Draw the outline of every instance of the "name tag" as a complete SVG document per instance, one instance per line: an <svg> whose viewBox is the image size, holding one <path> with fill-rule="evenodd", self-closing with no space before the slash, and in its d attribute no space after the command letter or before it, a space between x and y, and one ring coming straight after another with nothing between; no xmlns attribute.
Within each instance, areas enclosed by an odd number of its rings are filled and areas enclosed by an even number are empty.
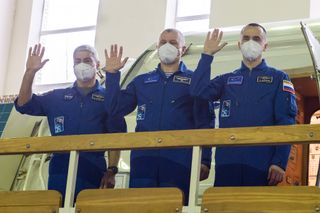
<svg viewBox="0 0 320 213"><path fill-rule="evenodd" d="M273 82L273 77L271 76L257 76L257 83L269 83L269 84Z"/></svg>
<svg viewBox="0 0 320 213"><path fill-rule="evenodd" d="M64 95L64 100L72 100L74 98L73 94L68 94Z"/></svg>
<svg viewBox="0 0 320 213"><path fill-rule="evenodd" d="M182 76L175 75L173 79L173 82L177 83L181 83L190 85L191 83L191 78Z"/></svg>
<svg viewBox="0 0 320 213"><path fill-rule="evenodd" d="M104 101L104 96L103 96L99 94L92 94L92 100L102 102Z"/></svg>

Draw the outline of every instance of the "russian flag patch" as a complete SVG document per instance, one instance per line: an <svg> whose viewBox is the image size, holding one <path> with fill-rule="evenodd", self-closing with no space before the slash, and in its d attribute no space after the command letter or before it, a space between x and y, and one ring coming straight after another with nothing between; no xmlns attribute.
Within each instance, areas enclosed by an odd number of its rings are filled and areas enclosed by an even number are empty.
<svg viewBox="0 0 320 213"><path fill-rule="evenodd" d="M291 81L285 80L283 80L283 91L289 92L294 95L295 93L294 87Z"/></svg>

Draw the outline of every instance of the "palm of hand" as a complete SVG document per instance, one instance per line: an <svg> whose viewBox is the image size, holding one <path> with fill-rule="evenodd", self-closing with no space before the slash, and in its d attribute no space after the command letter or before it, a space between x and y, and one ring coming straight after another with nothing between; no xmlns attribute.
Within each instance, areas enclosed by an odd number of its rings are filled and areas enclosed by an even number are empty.
<svg viewBox="0 0 320 213"><path fill-rule="evenodd" d="M116 71L122 68L123 66L122 61L121 63L121 58L115 57L109 57L111 58L107 58L106 61L106 70L115 71Z"/></svg>
<svg viewBox="0 0 320 213"><path fill-rule="evenodd" d="M32 70L37 71L42 67L41 58L40 56L30 56L27 61L27 70Z"/></svg>

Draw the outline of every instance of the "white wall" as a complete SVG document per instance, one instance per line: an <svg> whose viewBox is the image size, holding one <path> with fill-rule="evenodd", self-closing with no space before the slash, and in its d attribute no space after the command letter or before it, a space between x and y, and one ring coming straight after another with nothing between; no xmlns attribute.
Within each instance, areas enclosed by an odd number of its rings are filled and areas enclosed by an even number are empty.
<svg viewBox="0 0 320 213"><path fill-rule="evenodd" d="M240 0L212 0L212 6L211 4L212 12L210 18L210 28L219 27L227 27L231 26L244 25L251 22L256 22L261 23L283 21L297 19L302 19L310 17L310 0ZM315 1L319 0L312 0Z"/></svg>
<svg viewBox="0 0 320 213"><path fill-rule="evenodd" d="M5 94L17 94L18 92L22 77L24 72L26 51L27 47L29 34L30 24L31 11L32 7L32 0L17 0L15 18L14 23L12 27L11 45L10 50L8 61L8 66L5 84Z"/></svg>
<svg viewBox="0 0 320 213"><path fill-rule="evenodd" d="M114 43L118 43L124 46L124 56L135 58L150 45L158 40L158 35L164 28L173 26L173 17L175 0L101 0L99 11L96 39L96 45L103 65L104 63L104 48L109 48L110 44ZM37 42L36 37L39 26L39 14L31 14L32 10L37 11L41 11L41 0L5 0L0 0L1 4L0 11L0 33L1 37L0 42L0 95L8 94L17 94L19 89L25 66L26 54L28 46ZM210 26L213 27L242 25L251 21L264 22L270 22L293 19L301 19L310 17L310 1L315 5L319 0L260 0L256 1L250 0L212 0L212 12ZM168 5L171 5L171 11L167 12ZM10 43L10 51L8 49Z"/></svg>
<svg viewBox="0 0 320 213"><path fill-rule="evenodd" d="M124 48L124 56L135 58L139 56L145 49L158 40L159 33L166 27L166 14L167 0L101 0L99 10L98 21L96 35L96 47L98 50L100 56L100 60L104 60L104 48L110 49L110 45L114 43L121 44Z"/></svg>
<svg viewBox="0 0 320 213"><path fill-rule="evenodd" d="M16 1L14 0L0 0L0 39L0 72L0 94L1 96L4 92L5 88L5 79L7 71L8 62L10 47L12 33L12 29L14 20Z"/></svg>

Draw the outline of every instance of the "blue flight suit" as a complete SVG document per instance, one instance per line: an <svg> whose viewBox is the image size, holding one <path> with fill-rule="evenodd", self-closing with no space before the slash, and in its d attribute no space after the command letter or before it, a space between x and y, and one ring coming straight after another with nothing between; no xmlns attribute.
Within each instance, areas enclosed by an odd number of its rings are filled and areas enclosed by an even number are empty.
<svg viewBox="0 0 320 213"><path fill-rule="evenodd" d="M125 89L120 91L119 83L120 77L120 72L113 74L107 72L106 79L106 89L112 100L113 111L122 115L126 115L130 113L137 107L137 113L136 117L137 123L135 132L170 130L180 130L200 128L209 128L210 124L209 107L208 101L190 97L189 90L191 81L192 71L188 70L185 65L181 62L179 66L179 70L167 78L165 74L161 69L159 64L155 70L148 73L137 76ZM178 187L184 192L186 204L188 199L190 174L191 170L192 148L171 148L169 149L132 150L131 153L130 187L136 188L143 187ZM211 160L211 148L203 148L202 163L210 168Z"/></svg>
<svg viewBox="0 0 320 213"><path fill-rule="evenodd" d="M264 60L256 67L251 70L242 63L241 67L233 72L221 75L211 80L207 77L207 73L210 73L213 57L202 53L201 59L193 76L190 91L193 96L211 100L220 100L219 126L222 128L235 127L261 126L284 125L294 124L297 110L294 88L286 73L268 66ZM267 185L268 168L272 165L277 165L286 170L287 161L291 145L278 145L276 146L259 146L237 147L217 147L215 156L216 164L215 186L244 186Z"/></svg>
<svg viewBox="0 0 320 213"><path fill-rule="evenodd" d="M75 82L72 87L63 89L57 89L41 95L32 94L32 98L29 102L22 106L17 106L17 99L15 102L15 107L20 113L25 114L39 116L47 116L50 129L51 135L55 136L68 135L91 134L119 132L126 132L126 125L123 117L111 117L108 113L106 100L107 98L105 89L101 87L97 80L94 88L86 95L82 95ZM83 189L94 188L99 188L101 179L106 171L106 162L104 156L104 152L81 152L79 156L79 162L75 195ZM69 157L69 153L54 153L49 165L49 172L48 189L58 190L64 197L68 169Z"/></svg>

